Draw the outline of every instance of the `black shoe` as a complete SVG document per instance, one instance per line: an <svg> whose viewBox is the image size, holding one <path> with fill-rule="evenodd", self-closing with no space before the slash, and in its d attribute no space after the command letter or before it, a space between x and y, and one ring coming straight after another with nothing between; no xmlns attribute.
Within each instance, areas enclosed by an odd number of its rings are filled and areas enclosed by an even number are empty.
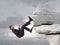
<svg viewBox="0 0 60 45"><path fill-rule="evenodd" d="M29 16L28 16L30 21L34 20Z"/></svg>

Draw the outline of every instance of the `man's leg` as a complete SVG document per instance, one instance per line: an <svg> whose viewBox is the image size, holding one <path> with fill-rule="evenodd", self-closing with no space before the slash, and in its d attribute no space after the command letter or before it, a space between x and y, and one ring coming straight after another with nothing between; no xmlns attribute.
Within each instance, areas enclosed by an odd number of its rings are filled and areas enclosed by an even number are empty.
<svg viewBox="0 0 60 45"><path fill-rule="evenodd" d="M30 21L34 20L29 16L28 16Z"/></svg>
<svg viewBox="0 0 60 45"><path fill-rule="evenodd" d="M32 32L33 27L30 29L26 27L25 28L27 31Z"/></svg>
<svg viewBox="0 0 60 45"><path fill-rule="evenodd" d="M29 21L27 22L23 25L21 26L24 27L25 27L30 24L31 20L32 22L33 20L29 15L28 18L29 16Z"/></svg>
<svg viewBox="0 0 60 45"><path fill-rule="evenodd" d="M33 27L30 29L25 26L28 26L31 22L32 21L34 20L29 16L27 17L29 17L29 21L25 23L22 27L22 29L26 29L27 31L32 32Z"/></svg>

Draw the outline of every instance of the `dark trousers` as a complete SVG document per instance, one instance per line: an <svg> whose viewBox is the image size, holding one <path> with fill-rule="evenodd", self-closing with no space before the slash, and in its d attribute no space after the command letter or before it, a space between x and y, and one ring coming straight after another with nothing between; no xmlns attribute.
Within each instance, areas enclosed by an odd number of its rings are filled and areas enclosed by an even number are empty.
<svg viewBox="0 0 60 45"><path fill-rule="evenodd" d="M25 29L30 32L32 32L33 27L30 29L25 26L28 26L32 20L30 20L27 22L23 25L22 24L21 30L19 27L19 30L13 30L13 32L14 32L16 36L20 38L24 36L24 29Z"/></svg>

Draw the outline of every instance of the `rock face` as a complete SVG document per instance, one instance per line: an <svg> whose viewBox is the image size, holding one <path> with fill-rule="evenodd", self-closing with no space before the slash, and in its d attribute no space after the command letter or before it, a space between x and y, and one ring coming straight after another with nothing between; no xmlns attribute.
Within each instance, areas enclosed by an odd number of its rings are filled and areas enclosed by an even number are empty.
<svg viewBox="0 0 60 45"><path fill-rule="evenodd" d="M46 37L44 38L47 38L50 44L51 45L60 45L60 42L59 44L60 41L60 37L59 39L60 35L60 34L54 35L44 35L47 33L53 33L60 32L60 25L58 24L59 25L54 24L55 17L54 16L52 12L45 9L37 9L37 10L33 12L34 25L40 25L42 26L39 26L35 27L35 31L40 34L42 34ZM44 24L45 23L49 23L54 25L42 25L40 24ZM43 36L42 35L42 37L43 37Z"/></svg>
<svg viewBox="0 0 60 45"><path fill-rule="evenodd" d="M58 24L55 24L51 25L44 25L36 27L35 26L35 30L39 35L40 33L40 36L45 38L49 41L50 45L60 45L60 34L52 35L46 35L46 33L53 33L60 32L60 25ZM41 36L42 33L43 36Z"/></svg>
<svg viewBox="0 0 60 45"><path fill-rule="evenodd" d="M38 25L46 23L53 24L54 22L55 17L54 16L52 12L47 10L48 9L38 9L34 11L33 12L33 18L35 23L33 24Z"/></svg>

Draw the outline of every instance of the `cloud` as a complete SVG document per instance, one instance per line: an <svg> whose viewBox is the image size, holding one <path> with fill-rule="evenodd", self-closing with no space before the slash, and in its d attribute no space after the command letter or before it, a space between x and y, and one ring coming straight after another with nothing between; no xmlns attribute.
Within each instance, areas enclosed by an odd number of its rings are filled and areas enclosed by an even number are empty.
<svg viewBox="0 0 60 45"><path fill-rule="evenodd" d="M12 24L15 25L22 25L23 23L23 17L21 16L22 17L18 16L20 17L8 17L7 20L1 21L0 24L0 28L6 28L10 25Z"/></svg>
<svg viewBox="0 0 60 45"><path fill-rule="evenodd" d="M46 8L52 10L57 11L58 12L60 8L59 9L60 5L59 7L60 1L58 0L5 0L5 1L6 6L8 4L8 6L13 6L11 5L15 6L19 5L17 6L21 5L19 6L23 5L26 5L34 7ZM0 2L2 2L5 3L3 1ZM4 6L3 3L2 5ZM7 3L7 4L6 4L6 3Z"/></svg>
<svg viewBox="0 0 60 45"><path fill-rule="evenodd" d="M59 4L60 4L59 2L60 2L59 0L5 0L5 2L0 4L4 5L0 8L4 10L1 10L2 12L6 12L1 14L0 14L0 18L2 16L2 18L0 20L6 19L7 18L7 20L4 21L0 21L0 28L5 28L8 27L10 24L20 24L21 23L22 25L23 21L22 21L23 19L20 17L21 15L19 16L17 15L18 17L9 17L11 15L11 16L14 15L15 16L16 15L16 12L18 14L19 13L19 14L21 13L26 15L28 13L28 14L32 14L30 12L34 10L30 7L27 6L25 7L25 5L24 4L28 5L33 7L38 7L39 6L40 8L44 8L55 11L55 12L59 12L60 10L59 10L60 8L59 8L60 7ZM24 5L24 6L21 7L21 5L20 4ZM14 6L12 6L13 4L12 3L14 3ZM11 6L9 5L10 2ZM2 0L1 2L3 2ZM11 3L11 2L13 2ZM18 5L16 6L16 5ZM5 7L5 6L7 6ZM2 8L2 7L4 7ZM7 14L7 13L9 13ZM2 15L4 15L2 16ZM4 18L3 17L4 16ZM6 4L6 5L5 4ZM7 4L8 4L8 5ZM4 6L5 5L5 6ZM5 10L6 9L6 10ZM8 11L7 10L8 10ZM6 18L5 17L6 17ZM8 18L7 18L8 17Z"/></svg>
<svg viewBox="0 0 60 45"><path fill-rule="evenodd" d="M50 10L53 10L55 12L59 12L60 10L60 5L59 7L60 1L58 0L12 0L11 2L17 1L14 3L19 4L25 5L25 4L29 6L31 6L35 8L39 7L42 8L46 8Z"/></svg>
<svg viewBox="0 0 60 45"><path fill-rule="evenodd" d="M14 4L12 3L17 4L23 4L35 6L34 5L36 6L38 4L44 4L48 2L54 1L56 0L9 0L7 1L11 3Z"/></svg>

